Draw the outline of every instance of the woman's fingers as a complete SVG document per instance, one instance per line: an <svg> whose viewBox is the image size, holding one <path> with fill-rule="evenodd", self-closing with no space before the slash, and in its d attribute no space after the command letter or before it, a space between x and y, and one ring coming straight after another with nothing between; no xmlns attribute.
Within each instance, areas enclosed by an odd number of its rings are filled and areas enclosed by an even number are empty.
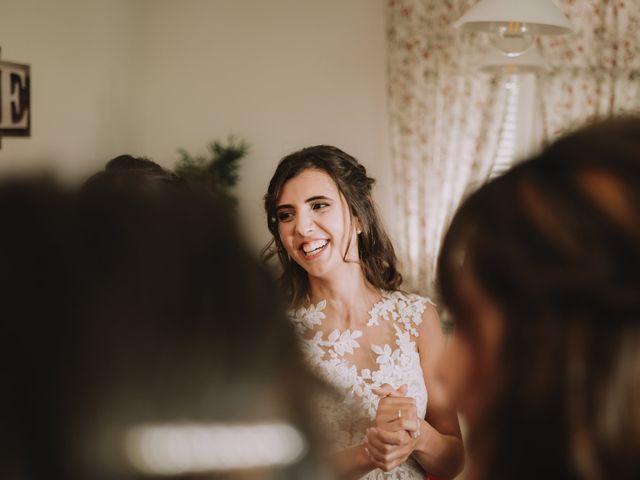
<svg viewBox="0 0 640 480"><path fill-rule="evenodd" d="M388 425L395 422L399 421L414 422L418 422L419 420L415 412L406 412L400 416L396 413L387 415L383 414L376 417L375 424L377 427L389 430Z"/></svg>
<svg viewBox="0 0 640 480"><path fill-rule="evenodd" d="M389 471L406 460L411 453L413 446L410 438L406 432L391 432L385 431L375 428L371 428L367 430L367 450L371 459L376 467L383 469L385 471Z"/></svg>
<svg viewBox="0 0 640 480"><path fill-rule="evenodd" d="M401 431L414 432L419 431L420 427L420 422L417 420L401 419L397 419L386 423L381 426L376 426L380 430L390 432L397 432Z"/></svg>
<svg viewBox="0 0 640 480"><path fill-rule="evenodd" d="M400 456L399 447L391 444L386 444L380 440L381 439L374 434L372 434L367 437L367 445L372 455L379 461L392 461Z"/></svg>
<svg viewBox="0 0 640 480"><path fill-rule="evenodd" d="M378 453L369 448L367 450L367 451L373 467L378 468L386 472L388 472L402 463L407 459L401 457L393 459L389 456L383 455Z"/></svg>
<svg viewBox="0 0 640 480"><path fill-rule="evenodd" d="M387 431L373 427L368 429L367 430L367 438L373 440L380 449L383 445L387 445L391 447L401 445L406 443L411 440L405 431Z"/></svg>
<svg viewBox="0 0 640 480"><path fill-rule="evenodd" d="M417 411L415 399L408 397L385 397L380 400L376 416L376 425L380 426L398 419L417 420Z"/></svg>
<svg viewBox="0 0 640 480"><path fill-rule="evenodd" d="M404 417L414 417L417 413L417 409L414 399L403 397L402 401L390 402L383 402L386 398L380 401L377 411L378 415L384 415L401 418Z"/></svg>
<svg viewBox="0 0 640 480"><path fill-rule="evenodd" d="M417 417L417 410L415 405L403 406L393 406L385 409L382 413L387 415L393 418L402 418L411 420L415 420Z"/></svg>
<svg viewBox="0 0 640 480"><path fill-rule="evenodd" d="M401 397L405 396L408 389L408 385L404 384L399 387L398 389L394 389L390 384L385 383L380 386L380 388L372 388L372 392L377 395L381 397L385 397L389 396L394 397Z"/></svg>
<svg viewBox="0 0 640 480"><path fill-rule="evenodd" d="M411 407L415 408L416 404L415 398L410 397L394 397L388 396L380 399L378 408L389 408L396 407L394 408Z"/></svg>
<svg viewBox="0 0 640 480"><path fill-rule="evenodd" d="M391 395L396 392L390 384L385 383L380 386L380 388L372 388L372 392L377 395L381 397L385 397Z"/></svg>

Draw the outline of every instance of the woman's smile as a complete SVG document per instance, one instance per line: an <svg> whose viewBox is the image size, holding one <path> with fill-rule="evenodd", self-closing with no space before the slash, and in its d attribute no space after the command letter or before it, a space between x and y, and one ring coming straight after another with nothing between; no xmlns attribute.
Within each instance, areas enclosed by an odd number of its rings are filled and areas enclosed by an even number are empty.
<svg viewBox="0 0 640 480"><path fill-rule="evenodd" d="M300 249L304 255L305 259L313 259L318 257L325 249L329 243L329 240L325 239L316 240L305 242L301 245Z"/></svg>

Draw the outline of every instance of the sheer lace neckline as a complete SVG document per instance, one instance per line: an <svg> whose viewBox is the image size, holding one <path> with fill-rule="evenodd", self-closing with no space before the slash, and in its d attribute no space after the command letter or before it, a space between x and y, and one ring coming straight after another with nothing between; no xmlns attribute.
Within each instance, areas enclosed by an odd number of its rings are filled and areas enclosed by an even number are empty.
<svg viewBox="0 0 640 480"><path fill-rule="evenodd" d="M362 328L352 329L331 328L323 329L323 322L327 317L324 311L328 301L322 300L317 303L290 312L290 316L298 333L313 356L323 360L327 358L342 358L346 353L353 354L363 346L368 345L367 351L372 350L374 354L388 356L393 350L393 345L397 349L408 343L413 344L413 337L418 337L417 327L422 321L422 316L425 306L425 299L398 291L381 291L382 298L374 303L369 311L369 317ZM371 363L371 359L361 359ZM364 367L360 363L359 368Z"/></svg>
<svg viewBox="0 0 640 480"><path fill-rule="evenodd" d="M370 327L379 324L379 317L390 310L390 306L385 306L393 293L385 290L379 290L380 298L374 302L368 311L366 322L357 328L337 328L333 329L342 332L346 331L355 332L362 332L362 327ZM293 313L295 317L304 319L305 326L310 329L316 326L321 328L322 322L326 317L325 311L327 304L327 300L323 299L315 303L309 302L309 305L300 307Z"/></svg>

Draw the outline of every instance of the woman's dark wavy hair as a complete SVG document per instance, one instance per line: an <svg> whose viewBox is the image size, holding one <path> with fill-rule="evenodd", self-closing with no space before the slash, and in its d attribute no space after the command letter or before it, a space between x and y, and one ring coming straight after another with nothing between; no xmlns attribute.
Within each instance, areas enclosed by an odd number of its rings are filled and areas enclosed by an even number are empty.
<svg viewBox="0 0 640 480"><path fill-rule="evenodd" d="M519 165L471 195L458 210L445 237L437 269L442 299L454 316L459 334L471 335L473 313L468 310L456 284L463 265L498 307L504 317L505 331L501 347L500 388L490 413L479 429L470 433L469 448L488 442L490 452L483 478L585 478L588 471L595 478L636 478L640 469L640 260L640 118L622 118L586 127L557 141L534 158Z"/></svg>
<svg viewBox="0 0 640 480"><path fill-rule="evenodd" d="M285 183L307 169L315 169L327 173L333 180L349 206L351 215L357 217L361 225L362 232L358 237L358 249L361 267L366 279L374 286L380 289L390 290L397 289L402 282L402 277L396 267L395 251L376 210L371 194L371 190L375 180L367 176L366 169L352 156L333 146L318 145L302 149L283 158L280 162L270 182L267 193L264 198L264 204L267 217L267 226L273 237L263 251L265 260L277 255L282 267L282 280L290 295L292 305L298 305L306 298L309 286L306 272L290 258L280 239L276 212L277 200ZM349 249L348 244L344 257Z"/></svg>

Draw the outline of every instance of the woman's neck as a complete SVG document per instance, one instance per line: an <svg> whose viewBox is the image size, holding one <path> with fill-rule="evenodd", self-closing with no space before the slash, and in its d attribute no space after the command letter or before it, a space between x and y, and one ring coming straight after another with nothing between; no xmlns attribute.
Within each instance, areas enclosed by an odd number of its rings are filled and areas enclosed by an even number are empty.
<svg viewBox="0 0 640 480"><path fill-rule="evenodd" d="M341 319L342 326L349 327L358 326L367 319L367 314L375 302L379 300L380 296L379 290L369 283L362 272L360 265L354 263L337 274L331 277L309 277L309 295L311 303L315 304L322 300L327 300L326 311L331 317Z"/></svg>

